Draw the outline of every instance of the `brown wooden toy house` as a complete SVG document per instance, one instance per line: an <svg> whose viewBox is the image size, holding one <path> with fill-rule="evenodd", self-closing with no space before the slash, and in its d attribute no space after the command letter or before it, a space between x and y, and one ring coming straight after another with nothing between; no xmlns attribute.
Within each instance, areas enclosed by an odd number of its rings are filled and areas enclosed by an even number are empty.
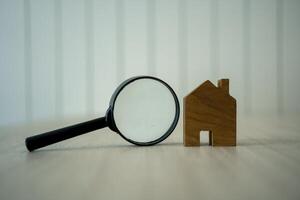
<svg viewBox="0 0 300 200"><path fill-rule="evenodd" d="M183 123L184 129L183 133L184 143L185 146L200 146L200 131L209 131L209 145L216 146L236 146L236 101L229 93L229 79L222 79L218 81L218 88L212 83L208 80L199 86L184 98L183 107L184 116Z"/></svg>

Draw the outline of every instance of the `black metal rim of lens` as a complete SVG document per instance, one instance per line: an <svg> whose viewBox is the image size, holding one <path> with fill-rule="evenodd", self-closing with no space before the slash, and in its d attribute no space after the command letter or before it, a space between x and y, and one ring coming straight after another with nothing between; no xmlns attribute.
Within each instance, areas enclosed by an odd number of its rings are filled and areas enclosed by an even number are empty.
<svg viewBox="0 0 300 200"><path fill-rule="evenodd" d="M172 133L176 126L178 122L180 113L180 108L178 99L176 94L174 91L167 83L160 79L155 77L149 76L137 76L128 79L121 83L117 88L113 94L110 100L109 107L107 114L107 120L109 123L110 128L115 131L123 138L127 141L133 144L140 146L147 146L154 145L163 141L164 140ZM171 126L170 127L166 132L166 133L159 138L155 140L148 142L138 142L125 137L117 127L114 120L114 108L115 102L120 92L129 84L140 79L152 79L157 81L161 83L167 87L171 93L174 99L175 103L176 110L174 119Z"/></svg>

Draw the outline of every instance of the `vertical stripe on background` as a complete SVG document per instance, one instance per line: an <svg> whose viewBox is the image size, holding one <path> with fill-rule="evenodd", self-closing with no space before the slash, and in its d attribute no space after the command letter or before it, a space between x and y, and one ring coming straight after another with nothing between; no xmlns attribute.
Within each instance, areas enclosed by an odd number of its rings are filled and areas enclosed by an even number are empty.
<svg viewBox="0 0 300 200"><path fill-rule="evenodd" d="M31 32L31 17L30 0L25 0L24 3L24 49L25 79L25 105L26 119L28 122L32 122L33 113L32 98L32 53Z"/></svg>
<svg viewBox="0 0 300 200"><path fill-rule="evenodd" d="M244 76L243 74L244 80L244 97L245 101L244 106L244 110L246 114L250 114L252 111L252 98L251 77L251 51L250 47L251 39L251 24L250 17L251 19L250 12L250 6L251 8L250 0L244 0L243 11L244 14L243 19L243 35L244 33L243 40L243 49L244 49L243 53L244 67Z"/></svg>
<svg viewBox="0 0 300 200"><path fill-rule="evenodd" d="M276 23L276 28L277 36L276 34L277 48L276 52L277 78L277 105L278 103L277 109L278 115L283 114L284 108L284 104L283 100L284 94L283 87L284 89L284 83L283 79L284 75L283 72L284 64L283 59L284 55L283 44L283 33L284 29L283 22L283 0L277 0L276 4L277 8L276 13L276 18L277 25Z"/></svg>
<svg viewBox="0 0 300 200"><path fill-rule="evenodd" d="M147 56L148 74L151 75L156 76L156 0L147 0L147 45Z"/></svg>
<svg viewBox="0 0 300 200"><path fill-rule="evenodd" d="M124 11L124 1L122 0L117 0L115 1L116 11L116 54L117 76L116 74L117 78L118 84L123 81L125 73L125 62L124 39L125 26L124 19L125 14Z"/></svg>
<svg viewBox="0 0 300 200"><path fill-rule="evenodd" d="M55 53L54 51L55 59L55 89L56 93L55 102L55 109L56 117L61 118L63 117L63 72L62 57L63 59L62 50L62 4L61 0L55 0L54 2L54 6L55 36Z"/></svg>
<svg viewBox="0 0 300 200"><path fill-rule="evenodd" d="M93 0L86 0L85 3L85 27L86 47L86 52L85 50L86 56L86 82L87 80L86 87L86 91L87 115L91 115L95 113L95 106L94 102L95 92L95 79L94 74L95 70L94 61L94 15L93 4L94 4Z"/></svg>
<svg viewBox="0 0 300 200"><path fill-rule="evenodd" d="M188 53L188 46L187 48L188 42L188 35L187 30L188 32L187 13L187 1L185 1L179 0L178 5L178 45L178 53L179 75L179 79L180 87L179 85L180 92L183 96L187 91L187 82L188 59L187 61Z"/></svg>
<svg viewBox="0 0 300 200"><path fill-rule="evenodd" d="M219 58L219 5L218 0L211 0L210 9L210 53L211 81L216 82L219 77L220 73Z"/></svg>

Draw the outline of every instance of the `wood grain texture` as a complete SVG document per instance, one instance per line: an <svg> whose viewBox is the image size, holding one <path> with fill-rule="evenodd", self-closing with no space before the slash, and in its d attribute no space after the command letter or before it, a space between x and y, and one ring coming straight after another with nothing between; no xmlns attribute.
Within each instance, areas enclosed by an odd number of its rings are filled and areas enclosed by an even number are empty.
<svg viewBox="0 0 300 200"><path fill-rule="evenodd" d="M206 81L194 90L184 98L183 106L184 106L183 110L184 114L183 120L184 132L183 130L184 142L185 146L200 146L200 131L209 131L209 144L213 146L236 146L236 101L229 93L229 79L222 79L218 81L218 88L209 81Z"/></svg>
<svg viewBox="0 0 300 200"><path fill-rule="evenodd" d="M300 182L300 116L281 118L256 116L252 118L238 118L238 137L239 145L235 147L223 147L213 148L207 145L197 148L185 148L182 144L182 126L178 126L173 134L161 144L149 147L139 147L129 144L116 134L106 129L101 130L46 147L32 153L27 152L23 139L31 135L75 123L80 121L70 121L58 124L47 123L30 126L0 127L0 200L42 200L65 199L80 200L84 199L111 200L117 199L144 200L162 199L167 200L200 200L210 199L219 200L242 200L246 199L271 200L300 200L300 194L299 186Z"/></svg>

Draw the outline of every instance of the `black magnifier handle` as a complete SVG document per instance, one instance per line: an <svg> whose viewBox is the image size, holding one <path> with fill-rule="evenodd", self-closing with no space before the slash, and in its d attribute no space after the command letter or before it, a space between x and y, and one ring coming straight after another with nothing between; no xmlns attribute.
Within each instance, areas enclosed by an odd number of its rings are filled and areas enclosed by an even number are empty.
<svg viewBox="0 0 300 200"><path fill-rule="evenodd" d="M29 151L33 151L33 150L47 146L64 140L74 137L99 129L109 126L108 125L105 117L101 117L96 119L81 123L66 127L41 134L29 137L25 139L26 146Z"/></svg>

